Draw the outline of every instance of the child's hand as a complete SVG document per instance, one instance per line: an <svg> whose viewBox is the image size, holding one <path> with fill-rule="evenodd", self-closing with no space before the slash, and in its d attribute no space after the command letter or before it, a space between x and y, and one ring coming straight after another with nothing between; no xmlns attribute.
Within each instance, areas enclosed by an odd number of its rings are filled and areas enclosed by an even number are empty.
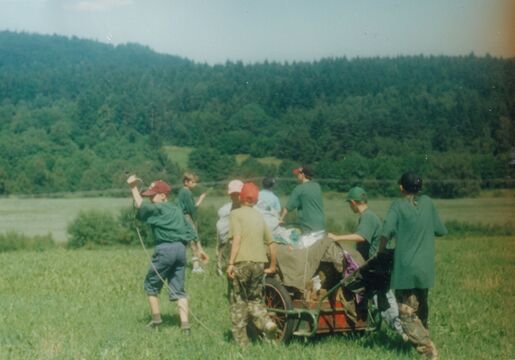
<svg viewBox="0 0 515 360"><path fill-rule="evenodd" d="M127 179L127 183L128 183L130 187L132 187L136 186L137 180L137 179L136 175L132 175Z"/></svg>
<svg viewBox="0 0 515 360"><path fill-rule="evenodd" d="M228 278L233 279L234 279L235 271L235 269L234 265L228 265L226 272L228 277Z"/></svg>
<svg viewBox="0 0 515 360"><path fill-rule="evenodd" d="M331 233L328 233L327 237L332 240L335 241L336 239L336 235Z"/></svg>

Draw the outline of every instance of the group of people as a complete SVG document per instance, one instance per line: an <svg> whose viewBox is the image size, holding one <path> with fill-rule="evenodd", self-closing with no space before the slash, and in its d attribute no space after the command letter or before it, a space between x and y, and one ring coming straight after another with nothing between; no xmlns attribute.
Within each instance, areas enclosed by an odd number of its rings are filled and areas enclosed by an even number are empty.
<svg viewBox="0 0 515 360"><path fill-rule="evenodd" d="M447 231L439 217L435 205L428 196L420 195L422 180L415 173L405 172L398 181L402 197L392 203L383 221L369 209L366 191L360 187L353 187L347 194L347 201L352 211L360 216L355 233L342 235L326 233L326 223L321 187L313 178L313 171L308 165L292 170L299 182L282 209L278 197L271 191L276 181L271 177L265 177L261 191L254 183L231 180L228 185L229 202L219 209L217 227L218 238L216 267L219 275L227 275L231 287L230 304L233 337L242 347L248 343L246 327L249 317L268 338L274 338L277 326L268 315L262 299L263 275L276 272L276 243L290 243L299 246L307 246L323 237L336 241L354 241L367 261L344 280L344 297L359 295L373 298L385 319L405 340L413 343L418 352L433 360L439 357L428 331L428 289L434 286L435 268L435 236L445 235ZM179 191L177 205L167 201L171 188L159 179L141 194L137 188L137 178L133 174L128 180L139 218L150 225L154 234L156 245L152 263L144 282L152 314L151 327L162 323L157 296L164 283L168 283L170 300L177 301L182 331L189 333L188 304L184 288L186 257L186 246L191 243L193 255L193 272L203 271L199 262L207 262L209 258L202 248L195 226L196 210L204 198L203 193L195 203L191 190L199 180L194 174L186 173L183 180L184 187ZM287 213L297 211L298 233L285 230L284 221ZM144 202L141 197L150 197L150 203Z"/></svg>
<svg viewBox="0 0 515 360"><path fill-rule="evenodd" d="M345 235L337 235L329 233L328 237L336 241L353 241L367 245L362 250L362 254L367 261L342 283L344 292L363 294L367 297L373 297L386 322L400 334L405 341L410 341L418 352L430 359L438 359L438 352L429 335L428 326L428 289L434 287L435 271L435 236L443 236L448 232L439 216L435 205L428 196L419 194L422 189L422 178L411 172L405 172L399 180L399 187L402 197L392 202L383 222L369 209L367 194L362 187L354 187L347 193L347 200L352 211L360 216L358 225L354 233Z"/></svg>

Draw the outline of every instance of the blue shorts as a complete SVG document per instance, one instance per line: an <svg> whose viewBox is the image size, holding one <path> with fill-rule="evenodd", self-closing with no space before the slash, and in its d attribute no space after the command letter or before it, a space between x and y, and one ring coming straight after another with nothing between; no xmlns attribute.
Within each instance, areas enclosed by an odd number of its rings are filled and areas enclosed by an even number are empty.
<svg viewBox="0 0 515 360"><path fill-rule="evenodd" d="M152 259L152 263L150 266L144 282L144 291L149 295L157 296L164 285L162 278L168 283L169 289L169 298L171 302L182 298L186 298L186 293L184 288L185 280L186 252L186 246L181 242L164 242L156 245Z"/></svg>

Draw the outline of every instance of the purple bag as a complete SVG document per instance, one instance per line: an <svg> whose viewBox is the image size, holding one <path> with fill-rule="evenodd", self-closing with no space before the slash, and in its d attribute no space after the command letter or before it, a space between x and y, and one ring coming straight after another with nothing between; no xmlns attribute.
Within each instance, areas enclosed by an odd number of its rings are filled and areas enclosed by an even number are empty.
<svg viewBox="0 0 515 360"><path fill-rule="evenodd" d="M356 271L359 267L358 263L352 258L351 254L344 250L343 253L342 257L345 262L345 267L343 273L343 275L344 279L351 275L352 273ZM363 297L357 294L355 296L357 304L358 303L362 302Z"/></svg>

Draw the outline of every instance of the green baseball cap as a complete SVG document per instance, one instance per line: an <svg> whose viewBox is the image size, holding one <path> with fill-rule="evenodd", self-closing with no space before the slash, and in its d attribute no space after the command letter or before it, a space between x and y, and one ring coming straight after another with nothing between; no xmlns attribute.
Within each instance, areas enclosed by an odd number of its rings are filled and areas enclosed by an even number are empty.
<svg viewBox="0 0 515 360"><path fill-rule="evenodd" d="M367 202L367 195L364 189L360 187L352 187L347 194L347 201L349 201L353 200L358 202L365 203Z"/></svg>

